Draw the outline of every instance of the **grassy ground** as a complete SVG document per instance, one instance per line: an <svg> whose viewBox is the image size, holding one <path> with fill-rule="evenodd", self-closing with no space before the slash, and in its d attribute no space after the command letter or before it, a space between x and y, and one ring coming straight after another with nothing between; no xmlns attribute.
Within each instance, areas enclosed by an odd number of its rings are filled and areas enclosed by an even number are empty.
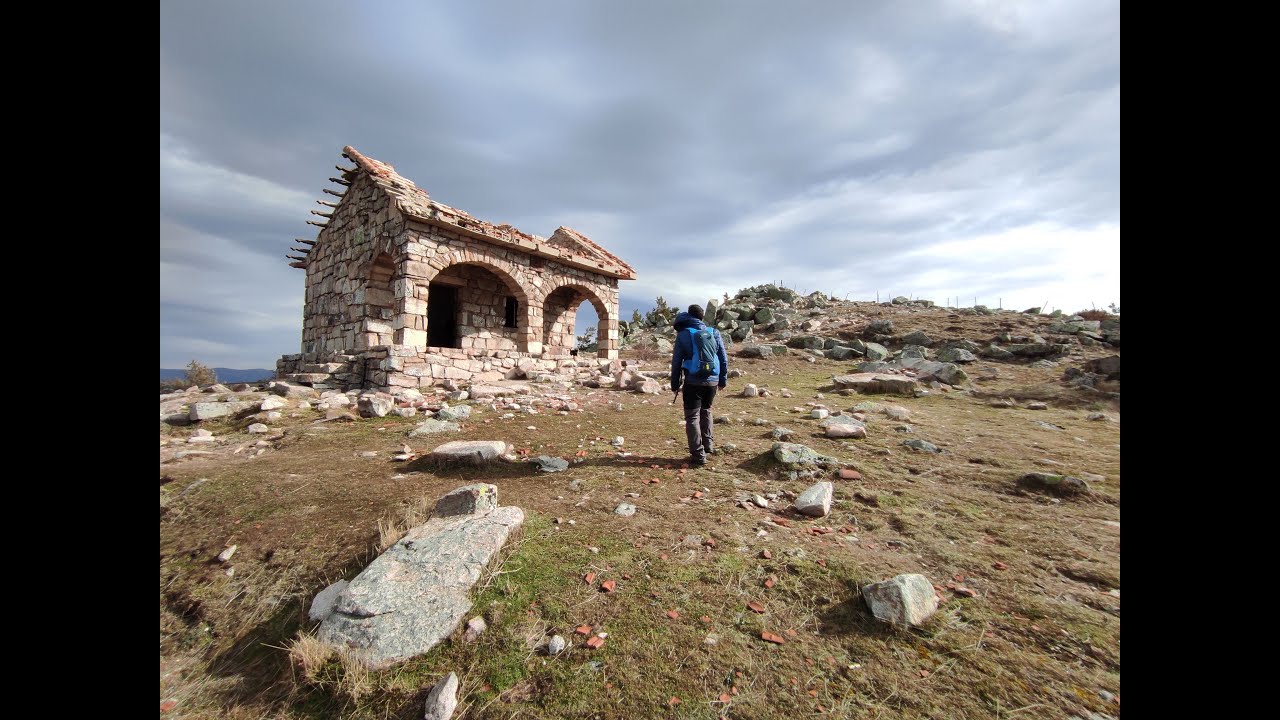
<svg viewBox="0 0 1280 720"><path fill-rule="evenodd" d="M260 456L230 451L252 441L237 420L211 426L230 441L213 455L161 463L161 700L177 702L167 717L418 718L429 685L452 669L461 679L459 718L601 717L774 718L793 717L1058 718L1095 711L1118 715L1119 705L1099 698L1099 689L1119 694L1119 410L1049 393L1050 409L996 408L984 398L953 392L912 399L825 395L827 406L844 410L866 399L908 407L913 434L896 432L899 422L873 414L867 440L828 440L800 408L850 364L789 358L732 361L746 372L715 405L736 422L716 426L717 442L738 445L703 469L684 469L683 428L669 397L578 389L582 413L521 415L507 421L483 406L453 439L504 439L535 454L588 455L563 474L534 474L524 465L442 471L388 460L404 443L423 451L435 443L405 437L414 420L396 418L313 425L318 413L288 420L282 437ZM352 670L337 657L309 657L287 649L313 629L305 614L312 596L335 579L353 577L377 554L380 524L459 485L480 481L498 484L501 502L526 509L527 527L475 593L475 613L484 615L490 628L474 645L455 637L429 654L377 674ZM777 424L797 430L794 440L845 460L863 479L837 481L833 513L817 521L790 514L782 500L768 510L738 507L739 495L805 489L774 475L768 433ZM915 571L926 574L947 600L926 626L906 631L874 621L858 595L861 584ZM1032 470L1100 475L1089 498L1059 500L1016 490L1015 479ZM994 397L1054 386L1062 370L998 364L1002 377L975 386ZM731 397L744 381L796 393L791 399ZM569 638L571 649L552 659L537 651L554 632ZM917 454L900 443L915 436L944 448L941 455ZM579 625L609 633L602 649L586 649ZM235 543L231 578L213 557ZM623 435L631 458L620 458L607 441ZM634 518L611 514L622 500L639 507ZM186 436L188 428L161 429L162 438ZM1086 421L1097 410L1109 411L1113 421ZM765 631L784 637L782 645L762 641ZM599 589L610 578L618 583L612 594ZM946 583L975 591L971 598Z"/></svg>

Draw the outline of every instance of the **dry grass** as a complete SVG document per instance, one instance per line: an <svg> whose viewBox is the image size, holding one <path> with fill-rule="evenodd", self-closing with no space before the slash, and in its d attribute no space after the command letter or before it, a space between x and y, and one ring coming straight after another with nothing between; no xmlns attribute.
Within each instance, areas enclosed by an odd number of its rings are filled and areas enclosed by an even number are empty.
<svg viewBox="0 0 1280 720"><path fill-rule="evenodd" d="M419 717L423 690L447 671L459 672L459 718L658 716L780 718L823 712L832 717L1057 718L1119 711L1098 697L1099 688L1119 694L1119 412L1107 402L1095 407L1050 401L1048 410L990 407L984 397L944 392L917 399L826 396L821 402L844 410L866 399L908 407L913 433L898 433L899 422L872 414L866 441L826 440L800 408L850 364L788 358L730 362L747 373L716 401L716 412L735 419L716 428L718 445L738 445L707 468L681 473L683 430L665 399L607 390L578 390L584 413L500 418L482 406L458 438L505 439L536 454L589 455L564 473L541 475L514 467L450 469L387 462L414 421L390 418L317 426L299 417L272 451L254 459L229 454L237 436L220 454L163 464L170 511L161 519L161 699L179 698L181 717ZM474 590L475 608L491 628L474 645L455 640L388 670L368 674L339 655L325 657L306 633L306 609L314 594L338 577L352 578L393 535L420 521L436 497L468 482L496 482L503 502L527 510L526 529ZM768 456L772 423L795 429L798 441L847 461L864 479L836 482L836 501L828 518L771 524L787 503L767 511L737 507L738 494L804 490L775 474ZM857 588L904 572L921 572L943 587L946 603L921 629L890 628L870 618ZM871 306L834 324L855 331L877 315L893 318L899 333L921 328L945 337L1033 331L1052 320L1033 316L969 316ZM1060 499L1018 491L1015 478L1031 470L1100 475L1089 498ZM979 362L999 368L998 378L975 386L992 397L1060 386L1061 369ZM733 397L744 382L796 391L792 399ZM584 623L610 633L602 650L587 650L572 629ZM230 541L239 544L233 579L211 557ZM555 632L571 640L571 649L553 659L537 651ZM938 444L943 454L920 455L900 445L911 436ZM618 518L611 510L624 499L640 508L634 518ZM622 434L633 457L621 460L607 442ZM779 647L758 639L766 629L788 639ZM691 533L716 540L716 547L682 542ZM1087 347L1071 364L1114 351ZM1085 419L1095 409L1108 409L1115 422ZM973 589L974 599L946 589L948 581ZM850 533L813 534L816 527L857 528ZM176 495L200 477L209 480L180 499ZM599 591L604 578L619 582L614 594Z"/></svg>

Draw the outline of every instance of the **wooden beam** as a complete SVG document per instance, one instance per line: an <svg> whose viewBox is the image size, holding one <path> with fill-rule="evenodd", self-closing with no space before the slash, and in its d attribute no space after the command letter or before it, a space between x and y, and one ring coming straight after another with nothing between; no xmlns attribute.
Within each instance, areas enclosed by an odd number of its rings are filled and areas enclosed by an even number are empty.
<svg viewBox="0 0 1280 720"><path fill-rule="evenodd" d="M308 245L312 245L313 246L317 244L317 241L313 240L306 239L300 238L295 238L294 241L297 242L304 243Z"/></svg>
<svg viewBox="0 0 1280 720"><path fill-rule="evenodd" d="M346 186L350 186L352 183L348 181L338 178L332 177L328 179L332 182Z"/></svg>
<svg viewBox="0 0 1280 720"><path fill-rule="evenodd" d="M339 204L320 200L316 200L317 204L328 207L333 208L337 208Z"/></svg>
<svg viewBox="0 0 1280 720"><path fill-rule="evenodd" d="M306 269L307 265L305 261L298 261L289 263L290 267L302 269Z"/></svg>
<svg viewBox="0 0 1280 720"><path fill-rule="evenodd" d="M307 248L300 248L291 246L290 251L299 252L306 256L311 250Z"/></svg>
<svg viewBox="0 0 1280 720"><path fill-rule="evenodd" d="M286 258L302 262L305 262L306 258L289 255L286 255Z"/></svg>
<svg viewBox="0 0 1280 720"><path fill-rule="evenodd" d="M323 191L324 193L335 196L340 198L344 197L344 193L341 193L324 187Z"/></svg>
<svg viewBox="0 0 1280 720"><path fill-rule="evenodd" d="M345 174L354 173L358 168L346 168L336 165L335 164L335 169Z"/></svg>
<svg viewBox="0 0 1280 720"><path fill-rule="evenodd" d="M308 220L307 223L321 228L326 228L328 224L322 223L316 223L318 222Z"/></svg>
<svg viewBox="0 0 1280 720"><path fill-rule="evenodd" d="M311 210L310 213L321 217L330 218L334 215L330 213L325 213L315 210Z"/></svg>

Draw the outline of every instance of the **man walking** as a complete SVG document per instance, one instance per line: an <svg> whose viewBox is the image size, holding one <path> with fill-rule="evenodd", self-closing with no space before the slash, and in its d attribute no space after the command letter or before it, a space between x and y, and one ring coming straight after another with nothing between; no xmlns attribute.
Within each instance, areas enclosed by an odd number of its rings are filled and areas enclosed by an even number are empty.
<svg viewBox="0 0 1280 720"><path fill-rule="evenodd" d="M727 357L720 333L703 322L704 310L696 304L676 316L674 326L677 334L671 365L671 385L673 393L678 393L684 385L684 414L687 438L692 464L696 466L705 465L709 454L714 452L711 408L718 390L727 386Z"/></svg>

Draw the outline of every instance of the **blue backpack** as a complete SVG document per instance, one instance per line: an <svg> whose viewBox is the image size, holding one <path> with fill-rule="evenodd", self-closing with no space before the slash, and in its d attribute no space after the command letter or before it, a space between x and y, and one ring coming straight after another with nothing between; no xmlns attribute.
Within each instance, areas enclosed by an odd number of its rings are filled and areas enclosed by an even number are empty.
<svg viewBox="0 0 1280 720"><path fill-rule="evenodd" d="M715 336L709 329L687 328L690 337L692 349L692 357L683 361L682 366L686 371L688 377L695 379L704 380L710 377L719 375L720 368Z"/></svg>

